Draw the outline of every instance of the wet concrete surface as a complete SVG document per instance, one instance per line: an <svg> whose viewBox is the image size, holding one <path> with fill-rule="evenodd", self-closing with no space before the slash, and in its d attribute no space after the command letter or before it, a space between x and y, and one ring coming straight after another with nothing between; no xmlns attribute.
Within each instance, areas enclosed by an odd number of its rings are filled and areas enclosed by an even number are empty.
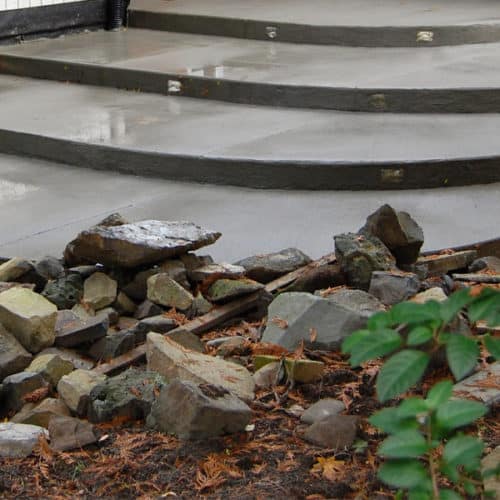
<svg viewBox="0 0 500 500"><path fill-rule="evenodd" d="M289 44L272 44L262 41L135 29L116 32L98 31L64 36L56 39L38 40L11 46L0 46L0 64L2 55L25 57L40 61L45 60L89 64L106 68L118 68L150 72L209 78L219 81L253 82L268 85L284 85L314 87L384 89L428 89L495 88L500 86L500 67L498 63L500 43L463 45L446 47L407 48L379 48L324 46ZM8 61L2 65L8 69ZM267 92L264 86L259 92ZM167 5L176 2L163 2Z"/></svg>
<svg viewBox="0 0 500 500"><path fill-rule="evenodd" d="M81 230L97 222L110 213L118 211L131 220L153 218L169 220L188 220L223 232L222 239L205 250L219 260L234 261L252 254L278 250L290 246L297 246L315 258L333 250L333 234L355 230L362 226L367 215L384 203L389 203L398 209L409 211L424 229L427 250L499 237L500 184L472 187L406 191L337 192L265 191L182 183L100 172L5 155L0 155L0 210L2 221L0 235L0 256L20 256L34 258L49 254L60 255L66 243Z"/></svg>
<svg viewBox="0 0 500 500"><path fill-rule="evenodd" d="M324 25L387 26L419 26L423 24L444 25L482 23L500 19L500 7L495 0L361 0L210 0L132 0L131 5L132 9L145 9L156 12L164 12L256 20Z"/></svg>

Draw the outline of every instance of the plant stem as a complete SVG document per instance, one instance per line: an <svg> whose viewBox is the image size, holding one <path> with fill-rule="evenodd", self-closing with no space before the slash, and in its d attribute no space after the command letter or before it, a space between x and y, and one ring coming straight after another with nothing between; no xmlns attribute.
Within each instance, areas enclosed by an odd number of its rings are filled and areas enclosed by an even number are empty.
<svg viewBox="0 0 500 500"><path fill-rule="evenodd" d="M438 485L437 476L436 466L433 455L433 448L428 452L429 462L429 466L431 477L433 493L433 500L439 500L439 489ZM429 446L431 446L432 436L431 422L431 418L429 416L428 420L426 432L426 439Z"/></svg>

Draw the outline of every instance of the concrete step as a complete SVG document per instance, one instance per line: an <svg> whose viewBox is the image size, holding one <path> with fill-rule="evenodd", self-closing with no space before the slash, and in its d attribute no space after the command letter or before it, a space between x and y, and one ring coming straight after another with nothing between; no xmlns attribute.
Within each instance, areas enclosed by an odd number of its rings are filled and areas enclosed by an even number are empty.
<svg viewBox="0 0 500 500"><path fill-rule="evenodd" d="M432 113L439 112L500 112L500 43L480 44L447 47L415 48L360 48L286 44L275 45L260 41L135 29L116 32L102 31L72 35L55 39L34 41L12 46L0 46L0 72L17 75L114 87L205 99L212 99L239 103L303 108L374 112Z"/></svg>
<svg viewBox="0 0 500 500"><path fill-rule="evenodd" d="M130 26L134 27L262 40L333 45L371 46L425 46L493 42L500 41L500 4L494 0L306 0L132 0L130 8Z"/></svg>
<svg viewBox="0 0 500 500"><path fill-rule="evenodd" d="M160 98L152 94L28 79L0 75L0 152L37 157L73 165L181 180L253 187L293 189L398 189L463 185L500 181L499 114L440 114L428 115L359 113L282 109L232 104L169 96Z"/></svg>

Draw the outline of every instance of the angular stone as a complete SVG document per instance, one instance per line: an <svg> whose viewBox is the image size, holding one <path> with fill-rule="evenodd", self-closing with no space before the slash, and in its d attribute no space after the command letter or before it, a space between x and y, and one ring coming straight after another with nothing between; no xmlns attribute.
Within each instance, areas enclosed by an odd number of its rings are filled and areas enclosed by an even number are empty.
<svg viewBox="0 0 500 500"><path fill-rule="evenodd" d="M393 305L406 300L416 294L420 287L420 281L416 274L397 271L374 271L370 282L369 293L373 295L386 305Z"/></svg>
<svg viewBox="0 0 500 500"><path fill-rule="evenodd" d="M205 344L201 341L199 337L191 332L182 328L183 327L178 327L164 336L175 342L181 346L192 351L200 353L205 353Z"/></svg>
<svg viewBox="0 0 500 500"><path fill-rule="evenodd" d="M244 431L251 418L251 410L245 403L224 388L206 384L197 385L193 382L176 379L162 389L159 396L152 406L151 416L147 419L149 425L162 432L174 434L182 439L202 439Z"/></svg>
<svg viewBox="0 0 500 500"><path fill-rule="evenodd" d="M447 296L441 287L434 287L419 293L412 298L411 302L422 304L432 300L439 302L444 302L447 298Z"/></svg>
<svg viewBox="0 0 500 500"><path fill-rule="evenodd" d="M63 277L65 272L64 267L60 260L55 257L51 256L46 256L35 263L34 267L36 272L46 280L53 280Z"/></svg>
<svg viewBox="0 0 500 500"><path fill-rule="evenodd" d="M96 272L84 281L84 292L83 299L85 303L90 305L95 310L101 309L112 304L115 300L117 295L117 282L101 272Z"/></svg>
<svg viewBox="0 0 500 500"><path fill-rule="evenodd" d="M109 320L101 315L95 317L91 317L86 320L82 320L73 311L64 310L58 312L55 330L56 331L55 344L59 346L68 347L76 346L87 343L93 342L105 336L109 326Z"/></svg>
<svg viewBox="0 0 500 500"><path fill-rule="evenodd" d="M107 377L89 370L85 370L77 369L61 378L57 386L58 393L70 410L79 416L86 416L87 414L91 391L97 386L104 383Z"/></svg>
<svg viewBox="0 0 500 500"><path fill-rule="evenodd" d="M179 257L185 266L186 270L188 274L192 271L200 267L211 264L214 262L211 256L207 255L201 256L190 252L181 255Z"/></svg>
<svg viewBox="0 0 500 500"><path fill-rule="evenodd" d="M12 422L26 424L34 425L46 428L49 428L49 421L56 416L69 416L70 412L68 408L60 399L52 398L47 398L36 405L29 403L18 413L11 419Z"/></svg>
<svg viewBox="0 0 500 500"><path fill-rule="evenodd" d="M84 356L78 352L74 350L61 347L51 347L45 349L39 353L39 355L52 354L58 355L61 359L66 360L72 363L75 369L81 369L88 370L92 369L95 365L94 361Z"/></svg>
<svg viewBox="0 0 500 500"><path fill-rule="evenodd" d="M207 300L205 298L200 292L195 297L191 309L191 313L193 317L200 316L206 314L212 310L214 305Z"/></svg>
<svg viewBox="0 0 500 500"><path fill-rule="evenodd" d="M250 373L243 367L221 359L198 353L184 348L174 341L159 334L149 333L147 337L147 353L148 369L160 373L169 381L178 378L182 380L189 380L195 383L206 383L223 387L245 400L252 400L254 396L254 383Z"/></svg>
<svg viewBox="0 0 500 500"><path fill-rule="evenodd" d="M216 278L220 279L225 278L235 278L242 277L245 273L245 268L241 266L227 263L215 263L202 266L192 271L189 275L190 279L195 282L201 282L208 278Z"/></svg>
<svg viewBox="0 0 500 500"><path fill-rule="evenodd" d="M163 313L163 309L161 307L146 299L138 306L134 314L134 318L139 320L153 316L161 315Z"/></svg>
<svg viewBox="0 0 500 500"><path fill-rule="evenodd" d="M301 417L301 421L307 424L313 424L331 416L337 415L345 410L345 404L341 401L331 398L326 398L318 401L305 410Z"/></svg>
<svg viewBox="0 0 500 500"><path fill-rule="evenodd" d="M151 276L147 281L147 285L148 289L147 294L148 299L153 302L168 307L172 307L183 311L190 308L194 299L191 293L184 288L166 274L165 273L162 273Z"/></svg>
<svg viewBox="0 0 500 500"><path fill-rule="evenodd" d="M68 273L71 274L76 274L80 276L82 280L82 281L90 276L95 272L102 270L103 266L99 265L93 265L87 265L75 266L68 269Z"/></svg>
<svg viewBox="0 0 500 500"><path fill-rule="evenodd" d="M289 350L293 350L303 341L314 348L327 349L337 349L343 340L353 332L366 326L366 322L370 316L381 309L380 307L371 307L369 301L360 300L358 304L344 304L336 303L330 296L328 299L305 293L293 292L280 294L269 306L267 325L262 337L262 341L277 344ZM356 297L352 293L350 297Z"/></svg>
<svg viewBox="0 0 500 500"><path fill-rule="evenodd" d="M129 224L130 222L118 212L117 212L110 214L97 224L97 226L102 226L106 227L119 226L125 224Z"/></svg>
<svg viewBox="0 0 500 500"><path fill-rule="evenodd" d="M354 441L356 436L359 417L354 416L336 415L332 415L313 424L305 431L304 439L316 445L338 451L350 448Z"/></svg>
<svg viewBox="0 0 500 500"><path fill-rule="evenodd" d="M22 288L13 288L4 292L0 293L0 321L17 339L28 351L35 353L53 344L55 337L55 325L57 313L57 307L40 295L30 290Z"/></svg>
<svg viewBox="0 0 500 500"><path fill-rule="evenodd" d="M162 333L166 333L177 327L177 321L162 315L158 315L140 320L134 327L128 330L134 334L136 343L141 343L145 341L147 333L151 332Z"/></svg>
<svg viewBox="0 0 500 500"><path fill-rule="evenodd" d="M473 250L466 250L468 251L463 251L438 255L431 255L419 258L416 264L416 266L425 268L428 276L438 276L449 272L467 268L474 260L477 256L477 251Z"/></svg>
<svg viewBox="0 0 500 500"><path fill-rule="evenodd" d="M88 355L93 359L97 361L108 361L133 349L136 343L136 338L134 334L127 330L114 333L112 333L100 339L92 345L88 351Z"/></svg>
<svg viewBox="0 0 500 500"><path fill-rule="evenodd" d="M56 387L61 377L69 373L74 370L73 364L69 361L65 360L54 354L46 354L37 356L26 369L25 372L39 373L50 383L52 387Z"/></svg>
<svg viewBox="0 0 500 500"><path fill-rule="evenodd" d="M22 371L31 362L32 356L17 340L13 335L0 325L0 382L9 375Z"/></svg>
<svg viewBox="0 0 500 500"><path fill-rule="evenodd" d="M53 303L60 309L69 309L79 302L83 296L83 282L81 278L78 274L67 275L53 281L49 281L42 292L43 296Z"/></svg>
<svg viewBox="0 0 500 500"><path fill-rule="evenodd" d="M30 400L28 396L39 389L47 389L49 385L40 373L20 372L6 377L3 382L3 398L4 402L3 406L0 410L4 410L6 412L12 411L17 412Z"/></svg>
<svg viewBox="0 0 500 500"><path fill-rule="evenodd" d="M65 254L66 261L79 262L99 262L105 264L129 267L152 264L177 256L215 242L221 235L220 233L203 229L190 222L173 222L153 220L147 220L138 222L109 227L97 226L82 232L66 247Z"/></svg>
<svg viewBox="0 0 500 500"><path fill-rule="evenodd" d="M278 252L260 255L252 256L236 262L236 265L242 266L246 271L246 276L261 283L267 283L283 275L291 272L310 263L311 259L301 251L295 248L288 248Z"/></svg>
<svg viewBox="0 0 500 500"><path fill-rule="evenodd" d="M454 385L453 392L454 396L458 398L469 398L481 401L486 405L490 407L500 402L500 360L488 366L487 369L482 369L476 373Z"/></svg>
<svg viewBox="0 0 500 500"><path fill-rule="evenodd" d="M252 280L244 279L235 280L231 279L219 279L210 286L206 295L207 299L216 303L225 303L240 297L263 289L265 286Z"/></svg>
<svg viewBox="0 0 500 500"><path fill-rule="evenodd" d="M89 306L85 304L77 304L71 308L71 311L79 317L80 319L85 320L89 319L90 317L94 317L96 314L94 310Z"/></svg>
<svg viewBox="0 0 500 500"><path fill-rule="evenodd" d="M491 476L484 479L484 484L485 498L500 499L500 478L498 474ZM495 449L484 457L481 462L481 468L483 473L489 470L498 470L500 462L500 446L497 446ZM491 492L490 497L487 496L488 492Z"/></svg>
<svg viewBox="0 0 500 500"><path fill-rule="evenodd" d="M370 283L372 272L379 270L387 270L395 268L395 260L393 256L381 240L374 236L367 236L351 233L334 236L335 244L335 253L342 270L346 274L347 283L352 286L359 289L368 290Z"/></svg>
<svg viewBox="0 0 500 500"><path fill-rule="evenodd" d="M331 294L327 295L326 299L330 301L345 307L363 316L367 319L372 315L377 312L386 310L385 309L384 305L375 297L369 293L361 290L345 289L340 289Z"/></svg>
<svg viewBox="0 0 500 500"><path fill-rule="evenodd" d="M178 259L168 260L159 265L158 273L165 273L171 278L185 288L188 289L190 288L190 284L187 277L187 273L186 268L182 260Z"/></svg>
<svg viewBox="0 0 500 500"><path fill-rule="evenodd" d="M13 288L25 288L33 291L35 288L35 284L29 283L7 282L0 282L0 293L10 289Z"/></svg>
<svg viewBox="0 0 500 500"><path fill-rule="evenodd" d="M270 388L279 383L278 377L281 365L279 361L272 361L257 369L253 375L253 378L256 386L262 388Z"/></svg>
<svg viewBox="0 0 500 500"><path fill-rule="evenodd" d="M246 339L240 336L233 336L226 340L226 341L219 345L216 351L217 356L224 358L226 357L242 355L245 351Z"/></svg>
<svg viewBox="0 0 500 500"><path fill-rule="evenodd" d="M96 317L104 321L107 321L110 326L116 326L120 320L120 316L118 312L112 307L109 306L96 312Z"/></svg>
<svg viewBox="0 0 500 500"><path fill-rule="evenodd" d="M126 314L133 315L137 308L136 304L124 293L120 291L118 294L114 303L114 307L119 314Z"/></svg>
<svg viewBox="0 0 500 500"><path fill-rule="evenodd" d="M24 259L16 257L5 262L0 265L0 281L8 282L16 280L25 274L33 268L32 264L28 261Z"/></svg>
<svg viewBox="0 0 500 500"><path fill-rule="evenodd" d="M7 458L23 458L29 456L32 452L35 446L38 444L39 436L44 435L48 440L49 434L44 428L32 425L20 424L8 422L6 423L0 423L0 456Z"/></svg>
<svg viewBox="0 0 500 500"><path fill-rule="evenodd" d="M476 272L486 270L492 271L495 273L500 274L500 258L493 256L484 256L486 257L481 257L475 260L470 264L469 269L470 272Z"/></svg>
<svg viewBox="0 0 500 500"><path fill-rule="evenodd" d="M307 292L312 293L318 290L345 285L346 281L345 275L338 264L330 264L312 268L304 273L295 281L291 285L284 290L290 292L294 291L299 292Z"/></svg>
<svg viewBox="0 0 500 500"><path fill-rule="evenodd" d="M165 385L165 381L159 373L131 368L117 376L108 378L105 382L93 388L90 395L90 401L88 411L88 417L91 422L105 422L117 417L133 420L144 419L149 413L157 392Z"/></svg>
<svg viewBox="0 0 500 500"><path fill-rule="evenodd" d="M57 451L67 451L78 448L79 449L91 444L95 443L97 439L93 431L93 425L87 422L82 421L78 419L64 416L59 416L51 419L48 427L51 440L51 448Z"/></svg>
<svg viewBox="0 0 500 500"><path fill-rule="evenodd" d="M159 267L155 267L150 269L149 269L138 272L131 281L121 288L123 292L127 294L127 296L136 301L145 301L147 294L147 280L152 276L159 273Z"/></svg>
<svg viewBox="0 0 500 500"><path fill-rule="evenodd" d="M288 380L301 383L310 383L321 379L324 372L325 365L321 362L305 359L299 359L285 358L283 361L286 377L287 375ZM254 358L254 366L257 371L268 364L274 363L280 360L279 356L267 355L256 355Z"/></svg>

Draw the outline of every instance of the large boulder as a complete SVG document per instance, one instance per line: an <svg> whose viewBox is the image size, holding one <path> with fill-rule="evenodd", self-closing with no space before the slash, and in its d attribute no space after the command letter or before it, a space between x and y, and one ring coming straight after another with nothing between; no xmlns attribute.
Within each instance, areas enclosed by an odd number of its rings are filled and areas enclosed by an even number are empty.
<svg viewBox="0 0 500 500"><path fill-rule="evenodd" d="M244 431L251 418L251 410L245 403L224 388L206 384L198 385L189 381L175 379L162 389L159 396L152 406L152 410L148 420L148 425L162 432L174 434L182 439L204 439L220 435Z"/></svg>
<svg viewBox="0 0 500 500"><path fill-rule="evenodd" d="M22 371L31 362L32 356L17 340L13 335L0 325L0 382L9 375Z"/></svg>
<svg viewBox="0 0 500 500"><path fill-rule="evenodd" d="M65 252L66 261L73 263L94 262L131 268L155 263L184 254L190 250L194 250L213 243L220 237L221 233L205 229L189 222L175 222L152 220L146 220L135 223L123 224L115 226L96 226L82 232L71 242L67 246Z"/></svg>
<svg viewBox="0 0 500 500"><path fill-rule="evenodd" d="M406 265L414 263L417 259L424 240L423 230L411 217L408 213L394 210L390 205L385 204L367 218L365 225L360 229L359 233L378 237L391 251L396 258L398 265Z"/></svg>
<svg viewBox="0 0 500 500"><path fill-rule="evenodd" d="M392 254L379 238L372 236L366 236L353 233L347 233L334 236L335 246L335 253L342 270L346 274L347 283L352 286L359 289L368 290L371 278L373 272L379 270L386 270L393 269L396 263Z"/></svg>
<svg viewBox="0 0 500 500"><path fill-rule="evenodd" d="M183 347L176 342L159 334L149 333L147 337L147 353L148 369L160 373L169 381L176 379L187 380L199 384L209 384L223 387L244 400L252 400L254 396L254 382L250 373L247 369L234 363L189 350Z"/></svg>
<svg viewBox="0 0 500 500"><path fill-rule="evenodd" d="M57 307L42 296L28 289L22 288L12 288L8 290L0 293L0 321L17 339L28 351L35 353L53 344L55 337L55 325L57 314Z"/></svg>
<svg viewBox="0 0 500 500"><path fill-rule="evenodd" d="M250 278L262 283L267 283L278 277L291 272L310 263L312 259L296 248L288 248L278 252L260 255L252 256L236 262L236 265L241 266L246 270L246 275Z"/></svg>
<svg viewBox="0 0 500 500"><path fill-rule="evenodd" d="M49 437L48 432L42 427L31 425L6 422L8 423L0 423L0 456L8 458L21 458L29 456L32 452L34 448L38 443L40 436Z"/></svg>
<svg viewBox="0 0 500 500"><path fill-rule="evenodd" d="M368 319L371 315L383 309L382 305L370 295L358 290L351 290L336 297L332 295L327 298L300 292L283 293L274 300L269 307L267 324L261 341L277 344L292 351L302 342L315 348L326 349L337 349L343 340L353 332L365 326Z"/></svg>

